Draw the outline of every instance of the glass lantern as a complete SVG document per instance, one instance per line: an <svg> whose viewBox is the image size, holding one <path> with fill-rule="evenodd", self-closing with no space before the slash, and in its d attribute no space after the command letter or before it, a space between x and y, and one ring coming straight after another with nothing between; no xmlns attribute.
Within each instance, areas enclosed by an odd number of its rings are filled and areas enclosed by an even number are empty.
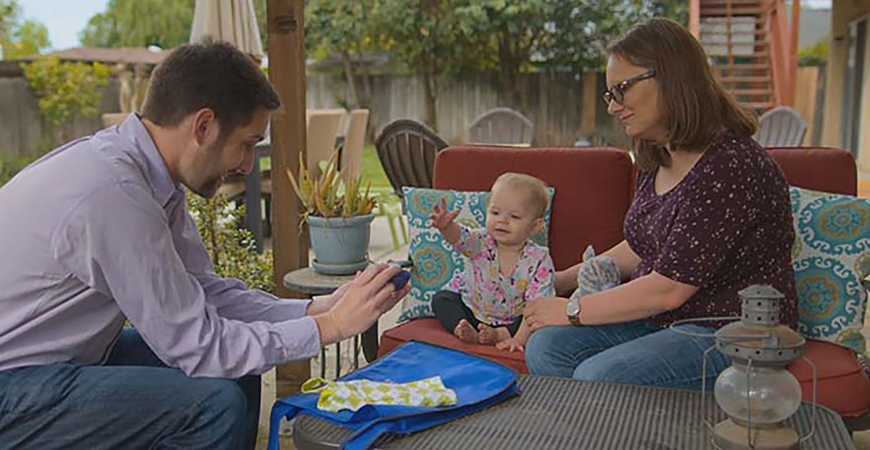
<svg viewBox="0 0 870 450"><path fill-rule="evenodd" d="M765 285L753 285L738 293L742 303L742 313L739 321L728 324L716 332L716 349L732 359L732 366L722 372L716 380L714 395L716 402L729 418L714 426L714 444L720 449L754 449L774 450L797 449L801 440L797 432L785 425L785 421L797 411L801 402L801 390L799 382L786 368L789 363L803 355L805 339L789 328L779 324L780 304L784 296L772 287Z"/></svg>

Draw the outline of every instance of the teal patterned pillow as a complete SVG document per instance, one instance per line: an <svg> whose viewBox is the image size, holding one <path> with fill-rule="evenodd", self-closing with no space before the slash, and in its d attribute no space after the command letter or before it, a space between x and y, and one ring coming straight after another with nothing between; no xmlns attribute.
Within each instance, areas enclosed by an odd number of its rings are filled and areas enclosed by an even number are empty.
<svg viewBox="0 0 870 450"><path fill-rule="evenodd" d="M435 204L440 203L442 198L446 199L448 210L460 210L456 219L457 223L473 228L485 227L487 202L491 192L467 192L404 187L403 190L405 209L410 231L410 258L414 264L410 283L412 288L403 301L399 322L421 317L429 317L433 315L430 305L434 294L445 287L455 274L464 270L464 259L442 237L438 230L431 226L429 217ZM547 207L544 217L545 226L531 237L533 241L543 246L547 244L551 208ZM551 199L554 193L553 188L547 188Z"/></svg>
<svg viewBox="0 0 870 450"><path fill-rule="evenodd" d="M792 257L799 302L799 332L810 338L828 341L850 348L860 353L865 353L866 345L862 331L868 295L866 278L870 275L870 200L843 195L823 193L792 187L790 191L796 236Z"/></svg>

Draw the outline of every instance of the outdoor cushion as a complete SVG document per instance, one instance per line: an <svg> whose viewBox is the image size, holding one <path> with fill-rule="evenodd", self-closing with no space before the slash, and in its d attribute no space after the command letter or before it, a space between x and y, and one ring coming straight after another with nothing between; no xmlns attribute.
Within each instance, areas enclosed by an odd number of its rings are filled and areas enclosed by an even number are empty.
<svg viewBox="0 0 870 450"><path fill-rule="evenodd" d="M776 161L782 170L789 185L811 190L848 195L855 195L857 191L857 170L854 156L846 150L830 148L797 147L799 148L769 148L768 152Z"/></svg>
<svg viewBox="0 0 870 450"><path fill-rule="evenodd" d="M464 270L465 260L442 236L440 232L430 224L430 217L434 205L446 200L448 210L456 210L460 212L455 222L470 228L481 228L485 226L486 212L490 191L466 192L404 187L403 195L410 232L410 258L413 262L410 293L402 300L402 311L398 319L400 322L420 317L432 317L431 302L435 293L444 288L456 274ZM531 239L536 243L546 247L551 209L549 205L544 214L544 227L534 234ZM549 187L548 192L552 200L554 191Z"/></svg>
<svg viewBox="0 0 870 450"><path fill-rule="evenodd" d="M862 282L870 273L870 200L844 195L823 193L792 187L790 191L796 238L792 252L799 306L798 331L809 338L824 340L844 346L863 354L867 348L862 331L868 295Z"/></svg>
<svg viewBox="0 0 870 450"><path fill-rule="evenodd" d="M870 403L870 381L855 356L852 350L828 342L813 340L808 340L805 349L805 356L815 364L817 375L817 402L822 405L835 411L843 417L855 417L860 416L868 412ZM790 364L788 369L800 382L803 400L807 402L813 401L812 384L813 375L811 366L802 359L798 359Z"/></svg>
<svg viewBox="0 0 870 450"><path fill-rule="evenodd" d="M437 319L431 318L422 318L410 321L388 330L382 335L379 350L379 357L384 355L408 341L416 340L464 351L478 356L496 361L520 373L528 373L522 352L510 352L498 350L493 346L488 346L464 343L451 333L446 331Z"/></svg>

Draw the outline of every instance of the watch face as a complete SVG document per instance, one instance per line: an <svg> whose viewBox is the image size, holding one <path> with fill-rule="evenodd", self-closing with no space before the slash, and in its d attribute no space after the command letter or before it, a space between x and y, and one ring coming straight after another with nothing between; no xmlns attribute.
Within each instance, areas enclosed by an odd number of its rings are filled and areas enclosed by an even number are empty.
<svg viewBox="0 0 870 450"><path fill-rule="evenodd" d="M569 316L575 316L579 313L580 309L579 300L575 299L571 299L567 304L566 309L566 314Z"/></svg>

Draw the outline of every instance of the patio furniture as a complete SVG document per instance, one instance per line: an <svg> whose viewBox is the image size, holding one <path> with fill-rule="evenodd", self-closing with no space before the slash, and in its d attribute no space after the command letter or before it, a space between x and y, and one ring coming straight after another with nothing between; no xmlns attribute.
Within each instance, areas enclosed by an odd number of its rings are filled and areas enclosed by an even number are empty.
<svg viewBox="0 0 870 450"><path fill-rule="evenodd" d="M369 110L365 109L354 109L349 114L348 125L345 133L340 156L340 171L344 173L348 172L353 177L360 175L362 161L364 144L369 115Z"/></svg>
<svg viewBox="0 0 870 450"><path fill-rule="evenodd" d="M561 270L577 263L584 248L591 243L598 252L608 249L623 239L622 227L634 190L634 168L627 152L609 148L591 147L578 152L575 148L538 148L533 151L501 147L462 146L445 149L437 157L433 188L466 191L487 191L497 176L506 171L524 172L539 177L555 189L549 238L549 246L556 269ZM870 380L852 350L827 342L808 340L806 354L818 367L818 402L838 412L853 430L870 429ZM784 172L789 184L807 189L855 196L857 184L855 159L848 151L826 148L804 148L799 150L777 148L769 150ZM379 352L383 354L411 339L415 339L459 349L497 360L522 373L527 372L522 353L500 351L491 346L466 344L444 329L435 318L423 318L409 321L385 331L381 337ZM799 361L788 367L801 383L805 400L811 396L812 372L805 363Z"/></svg>
<svg viewBox="0 0 870 450"><path fill-rule="evenodd" d="M353 275L340 276L336 275L326 275L315 272L312 267L305 267L287 273L283 278L283 285L289 290L312 297L331 294L343 284L354 279ZM363 352L367 361L372 362L377 356L377 335L378 331L377 322L361 335L353 338L354 359L353 369L359 368L358 351L360 344L360 338L362 335ZM335 344L336 352L336 362L334 378L341 377L341 347L339 341ZM326 378L326 350L324 346L321 350L320 378Z"/></svg>
<svg viewBox="0 0 870 450"><path fill-rule="evenodd" d="M319 161L328 161L332 155L336 147L336 139L338 135L339 127L345 115L345 110L341 109L323 109L321 110L308 110L307 113L306 147L307 153L306 165L309 169L309 173L313 177L319 176Z"/></svg>
<svg viewBox="0 0 870 450"><path fill-rule="evenodd" d="M406 436L386 436L375 442L374 448L382 449L399 448L429 449L560 449L657 449L685 450L713 449L712 434L705 426L704 419L716 423L726 417L716 405L712 393L707 393L702 405L702 394L698 391L580 381L536 376L519 376L518 383L521 394L476 414L456 420L435 428ZM851 437L837 414L826 408L804 403L787 423L804 436L810 431L813 411L817 417L813 436L800 448L809 449L855 449ZM312 416L300 415L293 424L293 436L295 447L301 450L338 448L338 444L350 431Z"/></svg>
<svg viewBox="0 0 870 450"><path fill-rule="evenodd" d="M807 122L799 115L797 111L789 107L783 106L778 106L766 112L760 117L758 129L753 137L757 141L764 147L797 147L802 144L807 128Z"/></svg>
<svg viewBox="0 0 870 450"><path fill-rule="evenodd" d="M474 120L469 128L469 143L478 144L521 145L531 145L534 134L534 126L532 122L520 113L510 108L498 107L486 112Z"/></svg>
<svg viewBox="0 0 870 450"><path fill-rule="evenodd" d="M447 147L448 143L441 138L433 131L421 123L411 120L403 119L392 122L385 127L376 141L377 153L386 174L396 194L402 199L402 187L431 187L432 183L435 157L438 152Z"/></svg>

